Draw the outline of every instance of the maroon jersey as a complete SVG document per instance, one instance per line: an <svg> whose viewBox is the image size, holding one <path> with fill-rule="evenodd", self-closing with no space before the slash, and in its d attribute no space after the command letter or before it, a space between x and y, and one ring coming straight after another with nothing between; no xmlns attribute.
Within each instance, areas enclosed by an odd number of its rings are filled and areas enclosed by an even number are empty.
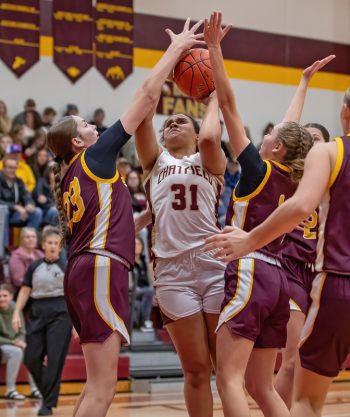
<svg viewBox="0 0 350 417"><path fill-rule="evenodd" d="M308 225L304 226L304 230L295 229L290 233L286 234L284 240L283 239L282 252L283 256L297 260L304 263L313 264L316 258L317 236L317 231L318 215L316 211L309 217Z"/></svg>
<svg viewBox="0 0 350 417"><path fill-rule="evenodd" d="M277 207L294 194L297 184L291 181L288 167L274 161L265 161L267 168L266 173L264 178L258 187L253 192L246 196L242 197L237 197L234 190L232 195L232 199L229 206L226 219L226 224L230 225L234 225L248 232L263 222ZM279 253L283 237L279 237L258 251L270 256L275 257L279 257Z"/></svg>
<svg viewBox="0 0 350 417"><path fill-rule="evenodd" d="M128 261L130 265L134 265L135 239L135 232L131 204L131 197L117 170L114 177L110 179L102 179L93 174L85 163L85 151L73 157L61 184L64 205L72 238L69 256L71 257L88 250L105 250L120 256Z"/></svg>
<svg viewBox="0 0 350 417"><path fill-rule="evenodd" d="M317 248L316 270L341 274L350 274L350 200L349 196L350 188L350 135L339 138L336 138L337 148L337 154L336 163L331 176L328 188L322 199L319 209L319 238Z"/></svg>

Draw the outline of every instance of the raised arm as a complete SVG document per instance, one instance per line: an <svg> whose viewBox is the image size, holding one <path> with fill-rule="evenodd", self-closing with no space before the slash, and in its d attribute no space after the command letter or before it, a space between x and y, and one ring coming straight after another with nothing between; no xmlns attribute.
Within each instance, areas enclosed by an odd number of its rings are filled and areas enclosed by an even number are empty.
<svg viewBox="0 0 350 417"><path fill-rule="evenodd" d="M335 55L330 55L323 59L315 61L314 63L303 71L301 79L296 91L294 95L287 111L282 121L282 122L293 121L299 123L303 109L305 101L307 91L309 83L315 73L317 72L335 58Z"/></svg>
<svg viewBox="0 0 350 417"><path fill-rule="evenodd" d="M195 45L205 43L199 38L203 38L203 33L195 34L196 30L200 27L202 21L198 22L189 30L190 21L189 17L185 23L183 31L179 34L175 34L169 29L166 30L171 39L171 43L166 51L137 92L131 105L121 117L122 124L127 133L133 134L139 125L156 105L159 99L161 93L161 89L163 84L183 52Z"/></svg>
<svg viewBox="0 0 350 417"><path fill-rule="evenodd" d="M221 135L222 133L219 116L219 108L215 90L208 99L206 112L200 130L198 140L198 145L204 167L212 174L219 177L224 175L226 166L226 158L221 146Z"/></svg>
<svg viewBox="0 0 350 417"><path fill-rule="evenodd" d="M196 44L202 44L205 42L199 39L203 37L202 33L194 34L203 22L199 21L190 29L190 19L188 18L185 23L183 30L180 34L175 34L169 29L166 30L171 39L171 43L167 50L161 59L153 69L150 75L140 90L141 96L136 95L135 107L132 112L129 111L130 115L135 112L137 116L137 123L134 123L137 129L135 137L135 142L138 155L140 161L143 169L147 173L153 166L161 151L152 124L152 119L161 94L161 88L179 59L184 52ZM149 95L149 101L142 99L142 94ZM125 128L124 120L122 120L124 126Z"/></svg>
<svg viewBox="0 0 350 417"><path fill-rule="evenodd" d="M313 212L317 207L328 185L334 163L335 163L337 146L335 142L330 144L320 144L312 148L306 158L305 165L304 174L295 194L276 209L265 221L248 233L241 230L235 227L229 227L225 228L222 234L215 235L207 239L207 250L219 248L216 256L221 258L227 262L241 257L255 250L264 246L278 237L292 230Z"/></svg>
<svg viewBox="0 0 350 417"><path fill-rule="evenodd" d="M223 30L221 27L222 17L221 13L215 12L211 15L209 22L205 19L204 30L204 36L210 55L210 59L213 72L214 80L219 106L222 112L226 126L229 138L235 157L238 157L250 142L246 135L244 127L237 108L234 93L229 79L225 71L223 56L220 44L222 40L231 28L231 26L226 26Z"/></svg>

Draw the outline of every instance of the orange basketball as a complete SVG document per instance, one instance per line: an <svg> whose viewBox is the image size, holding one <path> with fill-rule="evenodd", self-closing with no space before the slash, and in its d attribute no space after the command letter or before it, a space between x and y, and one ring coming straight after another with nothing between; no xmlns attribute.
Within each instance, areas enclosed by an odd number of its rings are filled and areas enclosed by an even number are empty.
<svg viewBox="0 0 350 417"><path fill-rule="evenodd" d="M215 90L215 89L209 56L209 51L202 48L194 48L189 51L189 53L178 62L174 69L174 80L180 90L187 95L196 99L201 99L209 96L211 92Z"/></svg>

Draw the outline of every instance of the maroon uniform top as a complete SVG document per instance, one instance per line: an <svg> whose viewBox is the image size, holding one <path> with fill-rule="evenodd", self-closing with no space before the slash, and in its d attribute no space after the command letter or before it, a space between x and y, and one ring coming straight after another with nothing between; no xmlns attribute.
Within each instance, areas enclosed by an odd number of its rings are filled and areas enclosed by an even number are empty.
<svg viewBox="0 0 350 417"><path fill-rule="evenodd" d="M61 184L65 210L67 215L68 223L72 236L72 240L69 254L70 258L90 249L106 250L127 260L130 265L134 265L135 237L134 227L130 227L133 223L130 194L117 169L112 179L103 179L96 176L88 167L85 160L85 151L73 157Z"/></svg>
<svg viewBox="0 0 350 417"><path fill-rule="evenodd" d="M233 192L231 201L228 210L226 220L226 224L230 225L234 225L248 232L263 222L277 207L294 194L297 184L291 181L288 167L274 161L265 160L266 172L262 181L254 191L246 196L240 197L236 197L236 188ZM258 250L266 255L276 258L280 257L279 252L281 248L282 236Z"/></svg>
<svg viewBox="0 0 350 417"><path fill-rule="evenodd" d="M336 138L337 148L337 157L335 166L333 170L327 190L322 199L319 209L319 238L317 248L316 270L350 275L350 200L349 196L350 192L350 135L339 138Z"/></svg>
<svg viewBox="0 0 350 417"><path fill-rule="evenodd" d="M294 259L300 262L311 264L315 262L316 257L317 237L317 226L318 216L316 211L310 216L308 225L304 227L304 230L295 229L290 233L286 234L284 240L283 239L282 252L283 256Z"/></svg>

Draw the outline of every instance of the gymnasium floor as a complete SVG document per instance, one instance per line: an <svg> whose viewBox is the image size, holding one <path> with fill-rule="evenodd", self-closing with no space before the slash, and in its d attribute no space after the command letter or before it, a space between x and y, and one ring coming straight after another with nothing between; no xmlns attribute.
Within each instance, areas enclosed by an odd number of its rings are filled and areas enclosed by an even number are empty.
<svg viewBox="0 0 350 417"><path fill-rule="evenodd" d="M108 414L108 417L181 417L187 416L182 394L176 393L138 394L118 394L115 398ZM334 383L330 392L327 398L326 406L324 408L323 417L350 417L350 382L342 383ZM4 400L0 400L0 417L35 417L40 403L27 400L22 403L9 402ZM61 396L58 407L54 412L54 416L61 417L70 417L77 396ZM214 417L222 417L223 414L219 398L215 394L214 405ZM257 408L254 402L250 400L251 417L261 417L262 413Z"/></svg>

